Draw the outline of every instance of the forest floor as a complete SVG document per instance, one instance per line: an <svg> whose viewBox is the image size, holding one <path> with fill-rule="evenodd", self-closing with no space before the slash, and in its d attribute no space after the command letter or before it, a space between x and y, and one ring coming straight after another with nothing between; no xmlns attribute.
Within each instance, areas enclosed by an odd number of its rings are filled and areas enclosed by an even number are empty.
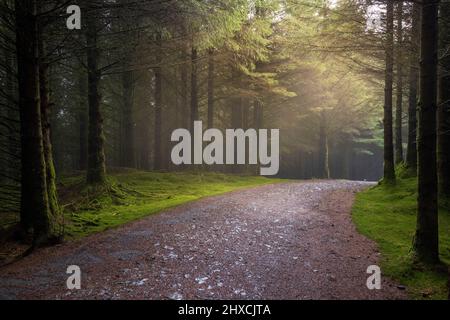
<svg viewBox="0 0 450 320"><path fill-rule="evenodd" d="M4 267L0 271L0 298L7 299L234 299L403 299L408 297L402 287L383 276L381 290L369 290L366 285L368 266L380 263L380 254L374 242L359 234L352 221L351 210L355 193L372 185L364 182L334 181L311 181L273 184L224 194L181 205L104 232L98 233L54 247L41 249L14 264ZM79 265L82 273L81 290L66 290L67 270L68 265Z"/></svg>

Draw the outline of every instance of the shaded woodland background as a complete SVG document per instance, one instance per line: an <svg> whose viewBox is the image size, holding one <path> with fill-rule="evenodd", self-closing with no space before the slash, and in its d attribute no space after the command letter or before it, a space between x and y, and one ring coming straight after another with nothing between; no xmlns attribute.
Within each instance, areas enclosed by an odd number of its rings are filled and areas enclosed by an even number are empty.
<svg viewBox="0 0 450 320"><path fill-rule="evenodd" d="M58 175L87 169L88 155L89 125L101 128L106 166L111 167L127 167L148 170L180 170L170 163L170 134L175 128L190 127L193 120L202 119L207 127L228 128L281 128L281 176L293 178L327 177L377 180L382 175L380 109L383 72L383 38L379 31L365 27L369 6L361 2L344 1L329 11L327 2L319 1L182 1L98 1L78 2L82 9L82 30L66 30L66 1L39 1L41 38L46 54L39 60L46 68L51 109L50 121L54 163ZM2 163L2 174L5 187L20 181L19 111L17 107L17 94L14 1L2 1L2 8ZM99 114L89 114L92 96L98 94ZM241 172L249 169L222 167L213 170ZM92 69L96 70L95 79L88 79Z"/></svg>

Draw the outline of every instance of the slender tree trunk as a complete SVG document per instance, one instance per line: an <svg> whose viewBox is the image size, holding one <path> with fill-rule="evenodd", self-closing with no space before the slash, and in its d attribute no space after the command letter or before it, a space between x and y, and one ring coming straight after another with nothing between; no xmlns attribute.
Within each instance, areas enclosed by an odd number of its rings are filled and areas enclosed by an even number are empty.
<svg viewBox="0 0 450 320"><path fill-rule="evenodd" d="M237 94L230 100L231 104L231 125L233 129L236 129L243 128L243 104L242 97ZM236 83L236 89L240 89L242 81L241 76L238 72L239 71L234 71L233 74L232 79L233 77L233 82ZM235 155L236 157L236 153L235 151Z"/></svg>
<svg viewBox="0 0 450 320"><path fill-rule="evenodd" d="M214 53L212 49L208 51L208 128L213 128L214 124Z"/></svg>
<svg viewBox="0 0 450 320"><path fill-rule="evenodd" d="M385 84L385 94L384 117L384 181L391 182L395 181L394 157L393 148L393 128L392 121L393 123L392 109L393 101L392 97L393 89L393 56L394 52L393 48L394 6L393 1L387 1L387 15L386 22L387 20L386 31L386 61Z"/></svg>
<svg viewBox="0 0 450 320"><path fill-rule="evenodd" d="M79 104L78 119L79 141L79 165L78 163L79 170L86 170L87 166L87 155L88 133L88 122L86 98L87 95L86 80L85 74L80 67L78 74L78 84Z"/></svg>
<svg viewBox="0 0 450 320"><path fill-rule="evenodd" d="M245 130L250 129L250 122L249 124L250 116L250 100L247 98L243 98L242 101L242 128ZM245 158L247 162L248 160L250 155L249 151L250 152L249 148L245 148ZM251 164L246 164L245 167L245 172L249 171L250 165Z"/></svg>
<svg viewBox="0 0 450 320"><path fill-rule="evenodd" d="M187 42L185 42L182 53L182 58L183 62L181 66L180 74L181 82L181 109L182 121L181 125L188 130L190 127L190 115L189 108L190 110L188 95L188 57L189 55L187 46Z"/></svg>
<svg viewBox="0 0 450 320"><path fill-rule="evenodd" d="M243 129L243 104L242 97L236 92L233 97L229 101L230 105L231 117L231 129ZM239 173L241 168L237 164L237 154L238 150L237 145L235 142L234 147L234 165L230 166L230 173ZM234 70L232 76L233 82L237 88L234 89L239 89L241 86L242 80L238 70Z"/></svg>
<svg viewBox="0 0 450 320"><path fill-rule="evenodd" d="M242 123L243 125L243 116L242 99L240 98L231 99L233 104L231 107L231 113L232 128L235 129L241 129L243 128ZM231 172L233 173L237 173L241 172L241 168L240 167L237 163L237 158L238 160L237 154L238 150L237 145L235 142L234 149L234 165L230 166Z"/></svg>
<svg viewBox="0 0 450 320"><path fill-rule="evenodd" d="M438 46L438 1L434 0L422 0L421 27L421 52L420 75L420 99L418 117L418 205L416 233L414 243L414 248L418 257L426 261L435 262L439 261L438 230L437 182L436 146L437 84Z"/></svg>
<svg viewBox="0 0 450 320"><path fill-rule="evenodd" d="M404 160L403 155L402 127L403 107L403 41L403 1L399 1L397 4L397 57L396 61L397 69L397 77L396 100L396 107L395 130L395 162L397 165L403 163Z"/></svg>
<svg viewBox="0 0 450 320"><path fill-rule="evenodd" d="M413 5L412 21L411 40L410 68L409 73L409 97L408 120L408 136L407 155L406 164L409 170L413 175L417 175L417 99L419 76L419 56L420 34L420 9L419 4L415 2Z"/></svg>
<svg viewBox="0 0 450 320"><path fill-rule="evenodd" d="M39 86L38 39L38 33L36 13L37 9L35 0L15 0L16 14L16 46L18 67L19 101L21 132L21 159L22 163L21 180L21 225L24 231L28 231L33 227L35 244L45 242L51 231L51 214L49 208L46 180L46 169L41 121Z"/></svg>
<svg viewBox="0 0 450 320"><path fill-rule="evenodd" d="M191 100L190 125L192 132L193 130L194 121L195 121L199 120L198 107L198 93L197 72L198 72L197 68L197 63L198 55L197 50L193 45L192 49L191 60Z"/></svg>
<svg viewBox="0 0 450 320"><path fill-rule="evenodd" d="M243 124L242 122L243 129L249 129L250 125L249 121L250 119L250 106L248 98L244 98L243 101Z"/></svg>
<svg viewBox="0 0 450 320"><path fill-rule="evenodd" d="M326 179L330 179L329 158L329 149L327 132L326 127L326 118L323 112L321 115L320 123L319 142L319 153L318 151L319 159L319 178Z"/></svg>
<svg viewBox="0 0 450 320"><path fill-rule="evenodd" d="M440 49L444 54L440 62L439 87L438 120L438 165L439 187L439 192L441 197L446 200L450 199L450 51L450 2L441 2L440 11L441 20L440 43Z"/></svg>
<svg viewBox="0 0 450 320"><path fill-rule="evenodd" d="M122 146L121 165L125 167L132 168L136 168L135 153L134 128L133 110L134 108L134 82L133 71L125 70L122 74L122 97L123 101L122 110L122 119L123 123L122 142L121 140ZM128 64L125 66L128 67Z"/></svg>
<svg viewBox="0 0 450 320"><path fill-rule="evenodd" d="M262 103L259 99L254 99L253 104L253 126L255 130L257 130L262 129L263 123L262 125L263 119L263 112ZM254 170L255 168L254 174L258 175L260 170L258 166L255 166Z"/></svg>
<svg viewBox="0 0 450 320"><path fill-rule="evenodd" d="M253 103L253 117L254 125L255 129L262 129L263 125L263 104L261 100L257 98L256 98ZM257 61L255 70L258 72L261 70L261 63ZM258 7L256 9L258 13L256 14L259 15L261 14L261 9L262 8Z"/></svg>
<svg viewBox="0 0 450 320"><path fill-rule="evenodd" d="M15 88L14 69L15 61L12 54L9 51L5 52L5 57L7 65L6 85L4 86L6 87L7 101L6 101L8 106L6 115L10 119L17 119L15 100ZM16 156L17 156L16 140L17 136L16 127L12 125L7 129L7 139L8 153L6 167L6 175L9 177L15 177L16 171L15 164L17 160Z"/></svg>
<svg viewBox="0 0 450 320"><path fill-rule="evenodd" d="M154 96L155 100L154 123L154 170L162 170L162 147L161 143L162 135L162 80L161 67L159 66L154 68L155 84L155 89ZM158 39L158 52L157 63L161 66L161 37L159 34Z"/></svg>
<svg viewBox="0 0 450 320"><path fill-rule="evenodd" d="M96 18L92 13L88 13L87 18L87 29L86 33L87 53L88 77L88 108L89 112L88 135L88 156L87 179L87 184L102 184L106 182L106 171L104 147L103 120L100 109L101 101L99 90L100 77L101 77L98 63L99 57L99 53L97 39L97 27Z"/></svg>

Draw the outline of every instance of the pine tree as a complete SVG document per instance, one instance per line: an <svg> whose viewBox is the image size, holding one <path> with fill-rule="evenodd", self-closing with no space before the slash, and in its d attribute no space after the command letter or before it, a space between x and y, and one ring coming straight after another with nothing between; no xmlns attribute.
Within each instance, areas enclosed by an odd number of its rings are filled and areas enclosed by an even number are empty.
<svg viewBox="0 0 450 320"><path fill-rule="evenodd" d="M104 144L103 119L101 112L101 101L100 88L101 72L99 66L98 29L99 31L98 18L94 14L96 9L91 7L87 13L86 37L87 53L88 81L88 112L89 116L88 131L88 151L87 174L87 184L104 184L106 181L106 170Z"/></svg>
<svg viewBox="0 0 450 320"><path fill-rule="evenodd" d="M393 129L392 112L393 100L392 96L393 90L393 73L394 37L393 33L394 25L394 6L393 1L388 0L387 3L386 26L386 59L385 82L385 94L384 117L384 177L385 181L390 182L395 181L395 177L393 145Z"/></svg>
<svg viewBox="0 0 450 320"><path fill-rule="evenodd" d="M441 198L447 202L450 198L450 52L450 2L446 1L442 1L440 7L440 24L441 28L440 33L440 52L442 52L442 56L440 62L439 84L438 119L438 164L439 186L439 191Z"/></svg>
<svg viewBox="0 0 450 320"><path fill-rule="evenodd" d="M420 34L420 9L419 4L415 2L412 9L412 19L410 60L409 75L409 94L408 117L408 138L406 164L412 176L417 174L417 106L419 74L419 56Z"/></svg>
<svg viewBox="0 0 450 320"><path fill-rule="evenodd" d="M414 242L414 248L417 255L420 259L431 262L437 262L439 258L438 225L437 183L436 146L437 83L438 55L438 2L434 0L424 0L421 5L421 53L420 76L420 97L418 117L418 139L417 143L418 153L418 207L416 232Z"/></svg>
<svg viewBox="0 0 450 320"><path fill-rule="evenodd" d="M395 129L395 164L398 165L404 162L403 154L403 141L402 137L403 119L403 54L403 1L399 1L397 4L397 56L396 60L397 72L396 97L396 106Z"/></svg>

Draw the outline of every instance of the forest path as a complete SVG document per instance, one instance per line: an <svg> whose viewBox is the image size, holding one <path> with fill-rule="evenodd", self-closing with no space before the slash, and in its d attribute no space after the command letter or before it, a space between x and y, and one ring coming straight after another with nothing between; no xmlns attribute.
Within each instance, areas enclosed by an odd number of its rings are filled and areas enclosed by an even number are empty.
<svg viewBox="0 0 450 320"><path fill-rule="evenodd" d="M0 270L0 299L39 299L277 299L400 299L406 296L389 280L383 277L382 290L368 290L366 286L367 266L377 264L379 255L373 242L358 234L351 220L350 212L355 193L371 184L363 182L337 181L311 181L269 185L209 198L177 207L118 228L88 237L78 241L40 250L25 259ZM70 291L66 289L66 270L69 265L79 265L82 273L82 289Z"/></svg>

